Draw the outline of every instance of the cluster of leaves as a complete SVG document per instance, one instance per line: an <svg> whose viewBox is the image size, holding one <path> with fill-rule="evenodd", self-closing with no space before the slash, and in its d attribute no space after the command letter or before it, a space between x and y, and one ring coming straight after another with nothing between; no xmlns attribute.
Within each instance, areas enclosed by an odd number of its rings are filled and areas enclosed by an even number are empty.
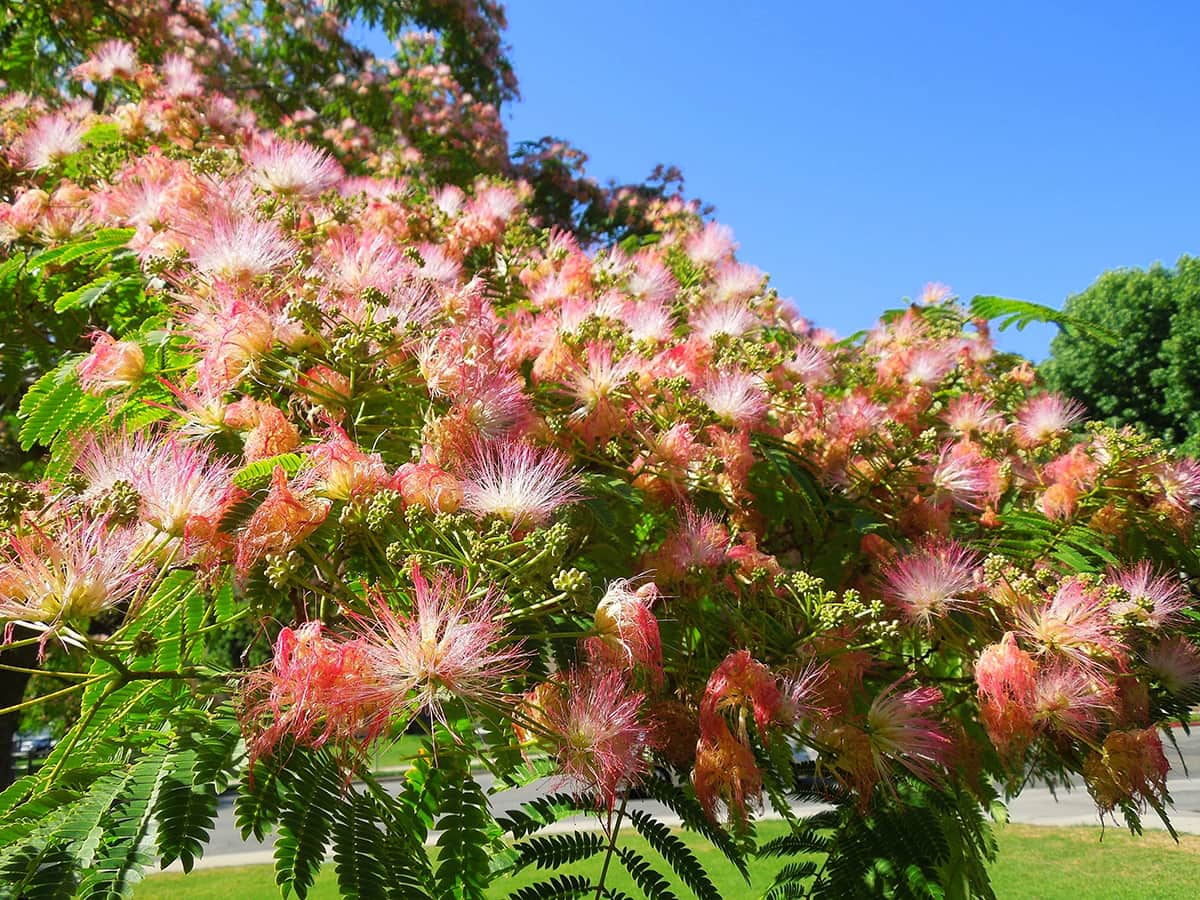
<svg viewBox="0 0 1200 900"><path fill-rule="evenodd" d="M1186 714L1200 687L1194 596L1200 465L1133 431L1082 421L1068 399L1042 392L1028 363L993 352L984 318L1021 324L1049 313L1033 304L980 297L966 310L937 285L865 334L841 341L802 320L737 253L730 233L680 196L672 172L643 187L581 192L580 157L554 142L526 148L514 172L482 163L452 129L420 148L362 106L365 139L307 131L299 105L270 117L252 92L242 106L225 93L238 66L260 58L275 97L337 89L305 104L338 103L338 65L384 71L338 51L347 13L399 29L410 7L337 4L310 33L298 27L310 6L270 3L165 33L197 51L182 61L168 47L104 43L103 8L69 35L81 66L28 84L37 98L0 104L6 195L0 209L0 279L16 302L5 360L23 450L40 454L38 471L3 484L0 614L12 647L38 647L66 686L7 708L77 696L80 714L41 771L17 781L0 799L0 871L15 896L122 896L153 861L191 866L205 849L220 791L237 790L237 823L246 837L274 832L280 890L305 896L329 849L346 896L483 897L516 871L543 869L548 877L513 896L618 896L606 874L620 867L647 897L668 897L667 868L701 900L717 894L697 855L631 797L645 791L747 873L748 853L794 857L766 889L771 896L989 896L985 863L995 853L986 818L1003 814L993 785L1083 775L1104 813L1167 813L1166 764L1156 726ZM512 90L500 54L501 11L491 4L414 4L448 43L406 42L388 82L361 81L365 94L429 116L434 94L465 122ZM426 735L397 792L378 783L368 760L393 737L414 729ZM791 835L756 848L752 823L762 805L790 823ZM443 51L475 91L470 101L437 68ZM534 782L546 796L513 809L505 789ZM273 63L255 28L260 14L286 57ZM657 860L621 843L630 828L647 840ZM595 815L597 828L561 832L561 820ZM561 871L598 857L599 878ZM813 817L795 812L804 798L829 805ZM794 765L796 744L813 748L812 766Z"/></svg>
<svg viewBox="0 0 1200 900"><path fill-rule="evenodd" d="M1083 292L1068 298L1063 312L1079 320L1122 337L1118 342L1097 341L1092 333L1067 330L1057 336L1051 346L1051 356L1041 368L1048 383L1082 400L1095 417L1119 426L1132 425L1192 453L1200 452L1200 383L1193 360L1200 335L1200 261L1184 255L1172 269L1157 264L1145 270L1131 268L1107 272Z"/></svg>

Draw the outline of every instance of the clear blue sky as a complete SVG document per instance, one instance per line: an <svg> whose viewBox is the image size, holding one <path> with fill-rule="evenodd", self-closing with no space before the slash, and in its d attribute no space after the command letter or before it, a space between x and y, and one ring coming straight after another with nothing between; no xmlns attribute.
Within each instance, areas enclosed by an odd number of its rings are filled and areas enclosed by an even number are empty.
<svg viewBox="0 0 1200 900"><path fill-rule="evenodd" d="M590 155L589 173L600 179L640 180L659 161L681 166L689 192L716 206L716 217L734 228L743 258L770 273L777 288L815 322L845 334L870 325L880 311L938 279L963 296L992 293L1057 305L1108 268L1173 261L1182 253L1200 253L1200 54L1200 9L1191 3L747 2L740 4L702 0L510 0L508 36L523 98L505 114L512 141L550 134L569 139ZM1054 329L1034 328L1001 336L1001 346L1041 359Z"/></svg>

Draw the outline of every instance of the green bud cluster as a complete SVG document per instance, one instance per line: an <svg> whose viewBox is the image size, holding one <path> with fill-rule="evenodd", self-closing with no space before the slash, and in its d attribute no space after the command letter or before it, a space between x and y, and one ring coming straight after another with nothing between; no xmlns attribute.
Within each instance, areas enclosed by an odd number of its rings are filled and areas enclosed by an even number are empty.
<svg viewBox="0 0 1200 900"><path fill-rule="evenodd" d="M369 355L371 342L368 336L359 332L350 332L342 335L334 340L329 350L329 359L336 364L342 365L365 362Z"/></svg>
<svg viewBox="0 0 1200 900"><path fill-rule="evenodd" d="M10 475L0 475L0 520L7 524L13 524L19 520L23 512L41 505L41 496L27 483L19 480Z"/></svg>
<svg viewBox="0 0 1200 900"><path fill-rule="evenodd" d="M293 551L285 554L268 554L265 559L265 575L270 585L277 590L283 589L301 567L302 563L301 557Z"/></svg>
<svg viewBox="0 0 1200 900"><path fill-rule="evenodd" d="M399 492L391 489L381 489L373 494L366 502L364 519L368 527L374 532L385 528L394 520L395 510L400 507L401 497Z"/></svg>
<svg viewBox="0 0 1200 900"><path fill-rule="evenodd" d="M93 513L99 517L108 516L111 521L116 524L129 524L136 520L142 499L132 484L123 480L117 482L102 496L93 504Z"/></svg>
<svg viewBox="0 0 1200 900"><path fill-rule="evenodd" d="M552 587L577 601L590 596L592 584L590 576L586 573L576 568L570 568L558 571L551 579Z"/></svg>

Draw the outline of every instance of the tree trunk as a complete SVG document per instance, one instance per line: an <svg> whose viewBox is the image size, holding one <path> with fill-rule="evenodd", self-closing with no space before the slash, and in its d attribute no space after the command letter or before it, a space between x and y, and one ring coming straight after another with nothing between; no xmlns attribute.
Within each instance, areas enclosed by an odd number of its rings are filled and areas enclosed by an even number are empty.
<svg viewBox="0 0 1200 900"><path fill-rule="evenodd" d="M21 711L0 716L0 790L11 784L16 776L13 765L13 738L18 729L21 718ZM25 673L0 670L0 708L6 708L21 702L30 676ZM35 667L38 647L32 644L26 646L0 651L0 663L22 667Z"/></svg>

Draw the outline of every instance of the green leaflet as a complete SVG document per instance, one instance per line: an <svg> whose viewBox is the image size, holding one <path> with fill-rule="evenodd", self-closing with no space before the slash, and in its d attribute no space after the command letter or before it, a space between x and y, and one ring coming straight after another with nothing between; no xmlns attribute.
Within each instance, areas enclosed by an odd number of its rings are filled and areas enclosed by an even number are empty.
<svg viewBox="0 0 1200 900"><path fill-rule="evenodd" d="M646 813L636 809L631 811L629 817L636 829L647 841L654 850L660 854L694 894L701 900L722 900L719 893L698 859L682 840L672 834L669 828Z"/></svg>
<svg viewBox="0 0 1200 900"><path fill-rule="evenodd" d="M23 421L19 433L22 450L29 450L37 444L48 445L59 432L72 432L93 423L104 421L107 417L103 401L83 392L75 375L75 367L82 356L69 356L58 366L41 377L26 393L20 402L19 415Z"/></svg>
<svg viewBox="0 0 1200 900"><path fill-rule="evenodd" d="M289 773L279 812L279 837L275 846L275 876L284 898L293 892L302 900L307 894L323 861L333 822L327 812L338 805L342 779L328 754L298 754L289 761Z"/></svg>
<svg viewBox="0 0 1200 900"><path fill-rule="evenodd" d="M61 267L69 263L102 254L108 254L125 246L136 232L134 228L102 229L82 238L39 253L30 258L28 262L29 269L39 271L52 267Z"/></svg>
<svg viewBox="0 0 1200 900"><path fill-rule="evenodd" d="M289 477L299 471L305 461L303 457L294 453L286 453L256 461L245 466L234 475L233 482L237 487L251 491L265 488L269 483L276 467L282 467Z"/></svg>
<svg viewBox="0 0 1200 900"><path fill-rule="evenodd" d="M338 805L333 830L333 851L339 889L343 897L353 900L368 900L388 896L391 881L386 860L387 854L387 838L377 825L378 811L372 797L360 795Z"/></svg>
<svg viewBox="0 0 1200 900"><path fill-rule="evenodd" d="M971 299L969 309L973 317L985 319L1000 319L999 327L1002 332L1015 325L1018 331L1023 330L1033 322L1053 324L1069 330L1075 330L1087 336L1108 344L1115 344L1120 341L1117 336L1091 323L1087 323L1053 308L1033 302L987 295L977 295Z"/></svg>

